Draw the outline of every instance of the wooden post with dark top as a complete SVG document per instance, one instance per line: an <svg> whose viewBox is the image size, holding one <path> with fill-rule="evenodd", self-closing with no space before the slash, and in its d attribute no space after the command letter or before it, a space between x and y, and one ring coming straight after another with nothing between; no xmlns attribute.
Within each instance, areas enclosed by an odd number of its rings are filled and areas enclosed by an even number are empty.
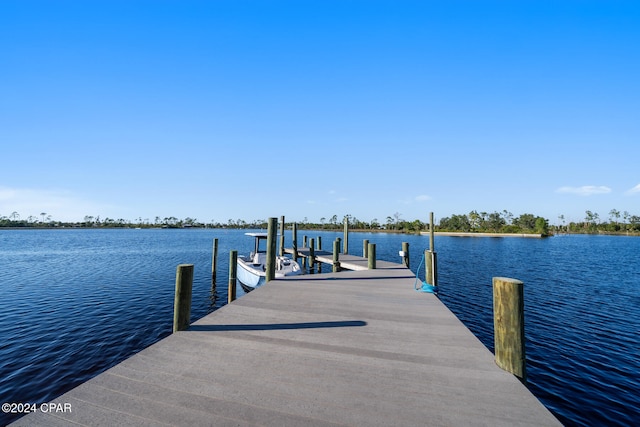
<svg viewBox="0 0 640 427"><path fill-rule="evenodd" d="M368 258L368 247L369 241L368 239L364 239L363 242L363 258Z"/></svg>
<svg viewBox="0 0 640 427"><path fill-rule="evenodd" d="M192 295L192 289L194 270L194 264L181 264L177 266L176 275L174 309L173 332L185 330L189 327L190 321L190 314Z"/></svg>
<svg viewBox="0 0 640 427"><path fill-rule="evenodd" d="M519 378L522 382L526 384L526 365L524 323L524 299L523 282L515 279L500 277L493 277L494 336L495 354L495 361L498 366Z"/></svg>
<svg viewBox="0 0 640 427"><path fill-rule="evenodd" d="M348 219L346 216L344 219L344 233L343 231L344 237L343 254L348 254Z"/></svg>
<svg viewBox="0 0 640 427"><path fill-rule="evenodd" d="M368 243L368 268L371 269L376 269L376 245L372 243Z"/></svg>
<svg viewBox="0 0 640 427"><path fill-rule="evenodd" d="M285 243L284 244L285 239L284 235L285 225L285 217L281 215L280 219L280 223L279 250L279 256L283 256L284 255Z"/></svg>
<svg viewBox="0 0 640 427"><path fill-rule="evenodd" d="M228 291L228 303L233 302L236 298L237 273L237 250L230 250L229 268Z"/></svg>
<svg viewBox="0 0 640 427"><path fill-rule="evenodd" d="M407 242L402 242L402 259L403 265L404 265L408 268L410 268L409 247L409 243Z"/></svg>
<svg viewBox="0 0 640 427"><path fill-rule="evenodd" d="M340 242L338 237L333 243L333 272L339 272L340 270L339 254L340 246Z"/></svg>
<svg viewBox="0 0 640 427"><path fill-rule="evenodd" d="M266 283L274 279L275 279L276 261L276 245L277 223L277 218L273 217L268 219L267 254L266 259L267 263L266 268Z"/></svg>

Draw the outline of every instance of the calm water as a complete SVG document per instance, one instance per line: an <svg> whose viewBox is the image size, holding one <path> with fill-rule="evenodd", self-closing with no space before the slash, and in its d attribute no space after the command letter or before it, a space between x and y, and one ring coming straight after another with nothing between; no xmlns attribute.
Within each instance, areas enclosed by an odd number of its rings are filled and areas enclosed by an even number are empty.
<svg viewBox="0 0 640 427"><path fill-rule="evenodd" d="M195 264L192 321L225 304L229 249L248 254L254 242L238 230L0 230L0 402L47 402L171 333L176 265L183 263ZM529 389L566 425L637 425L640 418L640 237L560 236L547 239L486 238L435 237L439 261L440 299L493 351L492 276L514 277L525 282L526 330ZM377 244L378 258L398 262L402 240L410 243L411 267L415 271L428 244L428 237L388 234L351 233L349 253L361 255L363 238ZM211 246L213 238L219 238L218 290L211 288ZM298 236L321 237L325 248L342 233L300 231ZM0 426L14 418L0 413ZM285 235L289 247L290 234Z"/></svg>

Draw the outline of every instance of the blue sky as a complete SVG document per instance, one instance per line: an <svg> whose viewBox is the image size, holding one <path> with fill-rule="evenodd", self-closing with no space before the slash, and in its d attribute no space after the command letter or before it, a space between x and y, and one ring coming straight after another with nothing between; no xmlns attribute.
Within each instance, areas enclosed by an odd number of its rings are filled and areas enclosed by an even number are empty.
<svg viewBox="0 0 640 427"><path fill-rule="evenodd" d="M172 216L203 221L254 220L283 215L290 221L315 220L348 214L367 221L400 214L401 219L426 221L431 210L438 218L475 211L538 214L557 224L559 215L580 222L588 209L607 221L611 209L640 216L640 3L633 1L129 1L1 1L0 12L0 217L16 212L23 218L47 213L55 220L80 221L87 215L130 220Z"/></svg>

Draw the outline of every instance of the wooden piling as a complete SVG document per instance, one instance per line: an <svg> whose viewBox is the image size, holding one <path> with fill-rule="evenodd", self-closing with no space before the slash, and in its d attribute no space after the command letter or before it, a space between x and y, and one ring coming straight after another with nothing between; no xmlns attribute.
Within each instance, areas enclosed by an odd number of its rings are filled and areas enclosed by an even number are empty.
<svg viewBox="0 0 640 427"><path fill-rule="evenodd" d="M190 321L190 314L192 295L192 289L194 270L194 264L181 264L177 266L175 288L174 309L173 332L185 330L189 327Z"/></svg>
<svg viewBox="0 0 640 427"><path fill-rule="evenodd" d="M368 239L364 239L363 242L363 258L368 258L368 247L369 241Z"/></svg>
<svg viewBox="0 0 640 427"><path fill-rule="evenodd" d="M214 238L213 240L212 255L212 260L211 281L211 285L214 289L216 284L217 268L218 245L218 238Z"/></svg>
<svg viewBox="0 0 640 427"><path fill-rule="evenodd" d="M426 283L433 286L437 286L437 256L436 252L429 250L425 250L424 254L425 258L425 273L426 271L425 279Z"/></svg>
<svg viewBox="0 0 640 427"><path fill-rule="evenodd" d="M409 247L409 243L407 242L402 242L402 263L408 268L410 268Z"/></svg>
<svg viewBox="0 0 640 427"><path fill-rule="evenodd" d="M267 251L267 255L266 260L267 260L266 271L266 283L274 279L275 279L276 259L276 245L277 223L277 218L273 217L268 219Z"/></svg>
<svg viewBox="0 0 640 427"><path fill-rule="evenodd" d="M515 279L500 277L493 277L494 336L495 354L495 361L498 366L519 378L522 382L526 384L526 362L524 328L524 289L523 282Z"/></svg>
<svg viewBox="0 0 640 427"><path fill-rule="evenodd" d="M281 215L280 220L280 226L279 247L279 253L278 251L279 256L283 256L284 255L285 243L284 231L285 227L285 217Z"/></svg>
<svg viewBox="0 0 640 427"><path fill-rule="evenodd" d="M344 233L343 231L344 237L343 254L348 254L348 219L346 216L344 219Z"/></svg>
<svg viewBox="0 0 640 427"><path fill-rule="evenodd" d="M303 274L305 274L307 269L307 263L308 263L307 259L308 258L303 256L301 261L302 263L302 268ZM308 244L308 238L305 234L303 237L303 248L307 248Z"/></svg>
<svg viewBox="0 0 640 427"><path fill-rule="evenodd" d="M313 274L313 270L315 265L315 252L314 254L315 247L314 249L315 242L313 238L310 239L309 254L309 270L310 274Z"/></svg>
<svg viewBox="0 0 640 427"><path fill-rule="evenodd" d="M372 243L368 243L368 268L371 269L376 269L376 245Z"/></svg>
<svg viewBox="0 0 640 427"><path fill-rule="evenodd" d="M430 232L429 245L430 249L427 251L425 251L425 257L426 279L427 284L434 286L438 286L437 263L437 255L435 250L434 237L434 216L433 212L430 212L430 220L429 225Z"/></svg>
<svg viewBox="0 0 640 427"><path fill-rule="evenodd" d="M297 224L293 222L292 227L292 256L293 260L297 262L298 255L297 248Z"/></svg>
<svg viewBox="0 0 640 427"><path fill-rule="evenodd" d="M321 236L317 236L316 245L316 249L319 251L323 250L322 249L322 245ZM318 274L322 273L322 262L318 262L317 265L317 272Z"/></svg>
<svg viewBox="0 0 640 427"><path fill-rule="evenodd" d="M233 302L236 298L237 274L237 250L230 250L229 268L228 291L228 303Z"/></svg>
<svg viewBox="0 0 640 427"><path fill-rule="evenodd" d="M333 272L339 272L340 270L339 254L340 246L340 242L338 237L333 243Z"/></svg>
<svg viewBox="0 0 640 427"><path fill-rule="evenodd" d="M434 243L434 213L430 211L430 232L429 236L430 236L429 240L430 244L430 250L434 252L435 252Z"/></svg>

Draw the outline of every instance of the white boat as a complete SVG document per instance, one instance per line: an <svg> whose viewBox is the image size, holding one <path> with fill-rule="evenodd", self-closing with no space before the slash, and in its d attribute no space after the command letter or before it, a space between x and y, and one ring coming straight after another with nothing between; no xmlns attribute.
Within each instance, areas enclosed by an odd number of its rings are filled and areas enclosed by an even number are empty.
<svg viewBox="0 0 640 427"><path fill-rule="evenodd" d="M255 245L254 249L249 256L238 256L237 262L238 266L237 273L237 278L244 290L248 292L265 283L266 279L266 270L267 258L266 249L267 233L246 233L244 234L255 238ZM298 275L303 273L298 263L294 260L284 256L276 256L275 265L275 277L280 278L285 276ZM262 241L265 244L261 245Z"/></svg>

